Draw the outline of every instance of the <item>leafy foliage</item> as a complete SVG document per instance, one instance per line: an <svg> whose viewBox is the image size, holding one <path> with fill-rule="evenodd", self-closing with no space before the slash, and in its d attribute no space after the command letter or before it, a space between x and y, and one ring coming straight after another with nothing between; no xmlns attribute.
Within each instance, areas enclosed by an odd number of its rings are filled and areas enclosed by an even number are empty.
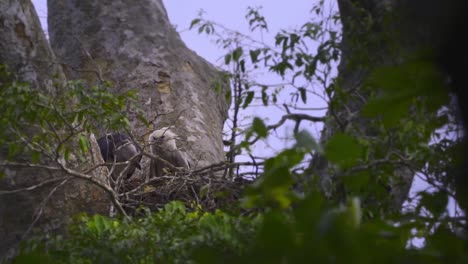
<svg viewBox="0 0 468 264"><path fill-rule="evenodd" d="M466 247L462 242L443 226L427 238L427 247L422 249L406 248L406 242L411 236L411 228L416 225L410 222L398 225L379 220L362 223L358 199L354 199L346 206L333 207L324 200L320 194L312 193L297 203L292 210L283 211L274 209L249 216L231 215L218 211L214 213L203 213L199 208L189 213L180 202L169 203L160 211L132 221L113 219L97 215L91 217L84 215L76 217L75 222L66 238L58 236L32 242L23 249L23 254L17 258L15 263L33 263L31 259L45 261L49 263L219 263L288 263L309 262L332 263L388 263L417 262L446 263L446 261L461 263L467 260Z"/></svg>
<svg viewBox="0 0 468 264"><path fill-rule="evenodd" d="M9 73L5 66L0 66L0 110L2 114L0 121L0 145L8 145L8 157L11 161L18 156L25 157L30 156L30 162L37 163L43 158L55 160L63 156L67 161L71 156L80 157L88 153L89 144L87 134L96 131L100 128L121 129L129 126L129 121L123 113L127 105L132 103L137 97L133 91L116 96L108 91L109 84L104 83L100 86L90 86L80 81L69 82L65 87L57 87L55 92L45 91L33 88L28 84L17 81L14 76Z"/></svg>
<svg viewBox="0 0 468 264"><path fill-rule="evenodd" d="M40 239L32 242L24 248L24 255L17 259L19 263L30 256L40 256L50 263L153 263L157 262L168 263L191 263L195 253L205 247L228 256L242 254L251 243L250 239L261 218L242 217L238 216L234 217L220 211L212 213L204 213L199 207L189 212L183 204L175 201L168 204L157 213L146 212L146 216L132 221L108 218L100 215L89 216L85 215L80 215L75 218L75 224L70 228L68 237L55 236L41 241Z"/></svg>
<svg viewBox="0 0 468 264"><path fill-rule="evenodd" d="M328 74L341 55L338 46L341 37L336 30L324 29L323 21L309 21L297 30L278 32L274 48L254 41L243 45L238 36L217 39L227 51L223 61L231 70L233 109L233 122L228 159L232 163L240 148L250 151L250 145L271 135L273 130L283 124L270 125L256 116L245 130L237 122L239 112L258 101L267 106L277 103L279 91L288 90L293 101L310 102L313 93L310 84L317 82L321 84L329 104L329 115L324 119L294 115L286 106L287 116L296 122L293 145L264 160L260 176L246 191L238 212L205 212L198 206L188 208L177 201L170 203L158 212L130 220L81 215L70 228L68 236L36 240L25 246L23 253L16 261L27 263L33 256L51 263L99 263L103 262L176 263L299 263L306 262L331 263L468 263L468 244L461 229L467 227L462 216L449 215L446 204L455 197L453 189L461 145L459 126L442 76L431 62L424 59L416 59L394 66L375 66L363 51L373 48L372 38L382 40L379 36L371 36L356 53L357 60L351 60L351 66L369 71L369 78L363 82L359 92L344 89L340 79L329 81ZM91 107L109 98L99 87L91 88L75 82L78 89L62 103L78 100L84 104L75 112L63 107L56 111L65 114L71 125L76 120L85 128L91 129L92 119L112 113ZM404 210L392 210L389 204L392 197L391 186L399 186L398 171L403 168L424 179L433 190L416 194L416 204ZM297 128L302 120L323 120L338 132L328 136L326 144L318 143L308 132ZM35 115L48 116L55 111L35 104L20 111L4 98L6 117L21 120L35 119ZM330 166L326 172L333 181L331 198L321 191L321 180L311 168L307 157L321 155ZM255 82L250 79L249 73L259 67L264 67L281 78L290 81L285 89ZM19 98L21 104L31 104L30 89L10 82L5 98ZM247 16L251 30L268 30L267 22L257 9L249 9ZM192 21L190 27L211 35L216 34L220 25L200 18ZM364 14L364 21L352 26L372 28L372 19ZM9 144L11 158L23 150L16 144ZM123 101L118 98L106 102L113 106L123 106ZM309 50L310 41L322 40L314 51ZM323 14L323 1L312 10L317 14ZM417 248L411 244L415 238L424 240ZM109 124L128 121L110 117ZM82 152L88 144L78 136ZM36 162L39 158L32 148L31 159ZM45 105L50 105L50 99L44 98ZM308 84L298 86L299 79ZM243 131L241 142L235 141ZM82 116L91 116L85 123Z"/></svg>
<svg viewBox="0 0 468 264"><path fill-rule="evenodd" d="M325 150L325 154L328 160L344 167L349 167L354 165L362 158L363 154L363 149L355 139L349 135L345 134L335 134L327 143Z"/></svg>

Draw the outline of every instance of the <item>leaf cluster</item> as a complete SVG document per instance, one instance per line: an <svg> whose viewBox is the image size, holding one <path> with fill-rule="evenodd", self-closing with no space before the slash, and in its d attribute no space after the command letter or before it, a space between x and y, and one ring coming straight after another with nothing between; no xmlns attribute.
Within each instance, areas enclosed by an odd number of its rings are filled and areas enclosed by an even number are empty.
<svg viewBox="0 0 468 264"><path fill-rule="evenodd" d="M74 156L82 158L88 153L89 143L87 137L88 133L107 129L122 130L129 127L129 121L125 115L126 106L136 99L136 94L132 92L114 96L108 89L111 85L107 83L95 86L90 86L81 81L72 81L61 87L57 86L55 92L45 91L41 89L32 87L28 84L16 80L15 76L9 73L5 66L0 66L0 110L2 114L0 118L0 145L8 146L7 155L8 160L18 160L18 158L34 163L39 163L42 159L55 160L59 158L69 159Z"/></svg>
<svg viewBox="0 0 468 264"><path fill-rule="evenodd" d="M164 208L155 213L147 211L145 216L131 221L110 218L99 215L90 216L86 215L79 215L75 217L74 224L71 226L67 237L57 236L32 241L24 247L22 255L16 259L18 263L29 263L28 259L40 257L47 260L48 263L193 263L194 254L203 247L206 247L226 255L238 255L245 251L247 246L251 244L250 238L253 234L260 219L256 218L229 215L221 211L217 211L213 213L205 213L200 207L186 208L183 203L175 201L165 205Z"/></svg>

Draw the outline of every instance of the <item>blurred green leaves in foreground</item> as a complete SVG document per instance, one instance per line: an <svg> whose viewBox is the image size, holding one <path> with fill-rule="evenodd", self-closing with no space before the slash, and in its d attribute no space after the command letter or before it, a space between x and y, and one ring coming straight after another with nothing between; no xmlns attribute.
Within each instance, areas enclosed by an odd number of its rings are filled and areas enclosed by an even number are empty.
<svg viewBox="0 0 468 264"><path fill-rule="evenodd" d="M295 205L293 209L286 211L270 209L260 214L243 215L226 213L219 210L212 213L205 212L200 208L187 208L182 203L175 201L168 204L156 214L147 212L146 216L130 221L96 215L92 216L80 215L76 217L67 237L53 236L31 241L24 247L22 255L16 258L15 263L301 263L306 262L315 263L449 263L463 263L467 257L465 244L443 226L439 226L434 233L426 238L426 247L421 249L407 248L407 242L411 236L411 229L418 225L414 223L399 224L377 220L361 223L359 202L357 198L345 206L331 207L317 194L311 194Z"/></svg>

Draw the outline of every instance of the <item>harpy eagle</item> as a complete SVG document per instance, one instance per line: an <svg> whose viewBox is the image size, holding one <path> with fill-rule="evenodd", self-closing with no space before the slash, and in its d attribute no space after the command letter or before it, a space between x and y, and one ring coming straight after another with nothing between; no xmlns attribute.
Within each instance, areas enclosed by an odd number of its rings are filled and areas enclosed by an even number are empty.
<svg viewBox="0 0 468 264"><path fill-rule="evenodd" d="M177 135L167 127L163 127L163 128L156 130L150 134L149 139L150 149L152 154L159 157L173 165L175 167L181 167L189 170L190 164L188 161L187 154L181 151L177 148L176 141ZM159 177L163 175L171 172L171 168L164 162L156 159L152 159L150 163L150 177Z"/></svg>
<svg viewBox="0 0 468 264"><path fill-rule="evenodd" d="M141 170L140 161L142 157L141 150L140 146L135 142L128 136L124 134L118 133L111 134L107 134L97 140L102 156L105 162L110 163L117 163L130 161L129 165L123 164L115 165L113 173L113 178L116 179L123 171L126 178L124 179L129 179L133 174L136 168L137 169ZM109 171L114 165L108 165Z"/></svg>

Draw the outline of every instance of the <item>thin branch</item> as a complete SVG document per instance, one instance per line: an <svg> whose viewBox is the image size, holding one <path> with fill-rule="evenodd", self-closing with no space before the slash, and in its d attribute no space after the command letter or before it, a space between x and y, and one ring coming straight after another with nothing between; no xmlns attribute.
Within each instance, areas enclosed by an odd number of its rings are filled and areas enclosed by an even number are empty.
<svg viewBox="0 0 468 264"><path fill-rule="evenodd" d="M81 173L70 169L60 162L58 160L57 162L64 171L71 175L91 182L99 187L107 193L108 193L112 201L119 211L125 218L130 219L130 218L122 207L121 203L119 202L116 194L112 188L96 179L92 176Z"/></svg>
<svg viewBox="0 0 468 264"><path fill-rule="evenodd" d="M38 184L23 188L16 189L7 191L3 190L4 191L0 190L0 195L13 194L25 191L31 191L41 187L50 183L52 183L63 180L69 179L69 177L59 177L61 178L52 179L44 181Z"/></svg>
<svg viewBox="0 0 468 264"><path fill-rule="evenodd" d="M0 163L0 167L22 168L26 167L31 168L37 168L44 169L52 171L59 171L63 170L59 167L50 166L41 164L27 163L11 162L5 161L7 162L2 162Z"/></svg>
<svg viewBox="0 0 468 264"><path fill-rule="evenodd" d="M322 117L318 117L305 114L295 113L291 113L289 114L283 115L279 121L275 124L267 126L268 131L269 130L274 130L278 128L284 124L287 120L292 120L298 123L304 120L312 122L324 122L326 118ZM248 142L250 146L257 142L260 138L259 136ZM235 146L235 150L239 149L240 145Z"/></svg>

